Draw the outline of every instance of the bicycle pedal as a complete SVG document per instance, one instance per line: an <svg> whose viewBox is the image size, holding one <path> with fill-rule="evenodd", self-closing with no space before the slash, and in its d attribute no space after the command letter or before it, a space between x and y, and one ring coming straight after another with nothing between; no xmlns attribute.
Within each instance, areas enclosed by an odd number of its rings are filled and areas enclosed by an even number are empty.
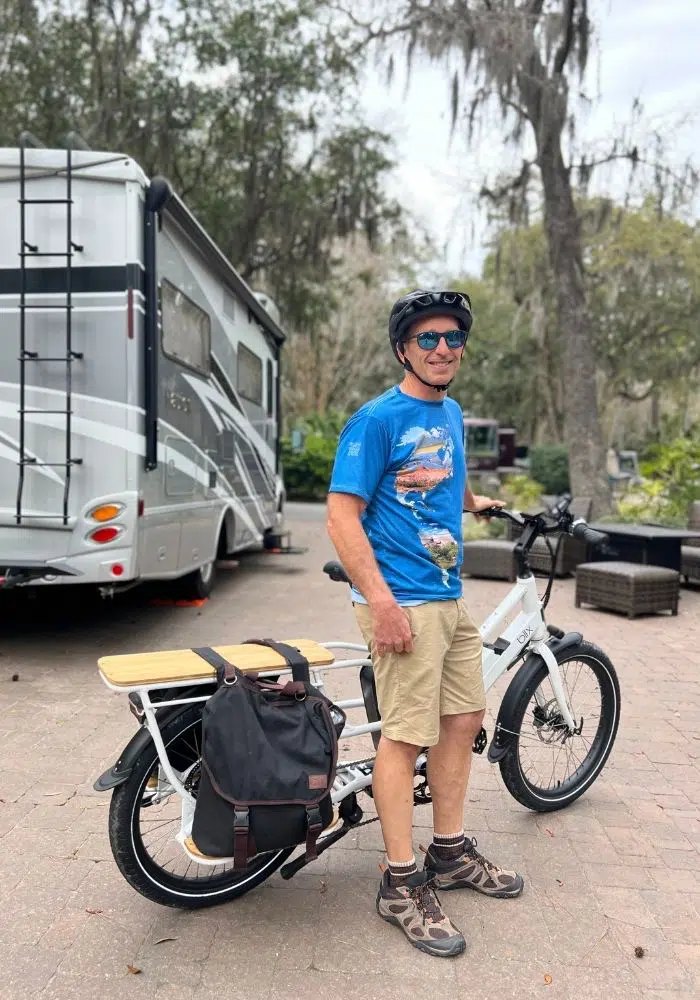
<svg viewBox="0 0 700 1000"><path fill-rule="evenodd" d="M488 737L486 729L482 726L475 739L472 749L473 753L482 755L488 743Z"/></svg>

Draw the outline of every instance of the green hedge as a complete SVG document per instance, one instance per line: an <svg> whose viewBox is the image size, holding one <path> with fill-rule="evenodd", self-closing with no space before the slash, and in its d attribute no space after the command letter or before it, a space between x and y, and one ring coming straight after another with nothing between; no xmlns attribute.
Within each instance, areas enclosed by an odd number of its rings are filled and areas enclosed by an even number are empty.
<svg viewBox="0 0 700 1000"><path fill-rule="evenodd" d="M530 459L529 474L532 479L542 484L543 490L546 494L558 494L570 490L568 452L566 447L562 445L541 445L530 448Z"/></svg>
<svg viewBox="0 0 700 1000"><path fill-rule="evenodd" d="M289 437L282 440L282 452L283 474L288 500L319 501L325 500L329 486L338 439L311 433L306 436L303 451L297 452L292 451Z"/></svg>

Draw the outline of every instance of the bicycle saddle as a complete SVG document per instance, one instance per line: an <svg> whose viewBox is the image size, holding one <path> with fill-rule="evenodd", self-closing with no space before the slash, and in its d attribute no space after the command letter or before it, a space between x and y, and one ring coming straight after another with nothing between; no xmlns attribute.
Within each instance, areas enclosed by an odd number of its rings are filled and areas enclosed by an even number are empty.
<svg viewBox="0 0 700 1000"><path fill-rule="evenodd" d="M351 585L352 582L341 564L336 561L328 561L323 567L323 572L329 576L331 580L338 582L343 582Z"/></svg>

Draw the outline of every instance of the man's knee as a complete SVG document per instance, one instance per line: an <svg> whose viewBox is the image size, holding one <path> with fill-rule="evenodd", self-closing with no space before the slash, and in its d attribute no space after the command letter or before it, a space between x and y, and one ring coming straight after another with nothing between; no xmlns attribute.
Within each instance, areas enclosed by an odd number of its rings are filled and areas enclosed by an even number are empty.
<svg viewBox="0 0 700 1000"><path fill-rule="evenodd" d="M382 734L379 745L378 752L383 753L384 756L399 756L408 760L415 762L421 749L421 747L412 743L394 739Z"/></svg>
<svg viewBox="0 0 700 1000"><path fill-rule="evenodd" d="M485 708L478 711L445 716L441 717L441 728L444 734L450 737L462 740L473 742L480 730L482 726L485 713Z"/></svg>

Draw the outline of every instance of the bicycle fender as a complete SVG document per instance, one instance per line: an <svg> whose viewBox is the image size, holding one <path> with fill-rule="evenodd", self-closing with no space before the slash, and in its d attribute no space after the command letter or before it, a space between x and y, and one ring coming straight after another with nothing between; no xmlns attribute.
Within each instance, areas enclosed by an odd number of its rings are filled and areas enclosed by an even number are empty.
<svg viewBox="0 0 700 1000"><path fill-rule="evenodd" d="M135 763L138 758L152 741L151 733L145 725L142 724L122 751L117 761L94 782L93 787L97 792L110 790L125 782L130 775ZM163 730L176 715L183 711L184 706L172 706L170 711L162 717L158 716L159 729ZM202 688L198 689L187 689L184 693L184 697L188 696L191 690L198 694Z"/></svg>
<svg viewBox="0 0 700 1000"><path fill-rule="evenodd" d="M502 700L493 736L488 751L487 757L490 763L497 763L507 755L515 738L513 732L508 732L514 728L513 715L514 709L532 678L546 663L540 654L530 653L512 679ZM584 636L578 632L569 632L558 638L553 638L545 644L555 656L560 652L581 642Z"/></svg>
<svg viewBox="0 0 700 1000"><path fill-rule="evenodd" d="M106 791L112 789L125 782L130 775L136 761L152 740L150 732L145 726L141 726L136 732L122 751L117 761L94 782L93 787L96 791Z"/></svg>

